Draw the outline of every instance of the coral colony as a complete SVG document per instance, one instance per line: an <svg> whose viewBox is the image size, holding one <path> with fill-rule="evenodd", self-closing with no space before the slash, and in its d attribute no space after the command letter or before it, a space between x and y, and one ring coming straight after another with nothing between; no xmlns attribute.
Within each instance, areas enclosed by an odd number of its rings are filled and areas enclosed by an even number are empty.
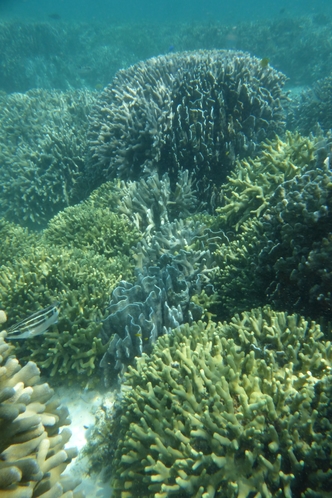
<svg viewBox="0 0 332 498"><path fill-rule="evenodd" d="M332 316L331 219L330 120L314 131L311 127L320 111L310 91L305 99L290 102L283 89L287 77L267 61L243 51L219 50L173 52L139 62L116 73L101 93L91 89L58 91L37 90L0 96L1 149L0 290L3 329L0 335L0 498L79 497L78 480L62 473L76 453L65 445L70 437L68 413L52 396L50 385L40 383L40 368L51 384L66 383L117 389L118 395L111 417L105 417L91 430L86 452L94 469L104 470L115 498L282 498L327 498L332 488L332 373L332 347L329 338ZM26 325L42 317L36 336L14 341ZM316 83L322 106L331 84L331 78ZM48 314L56 302L56 317Z"/></svg>

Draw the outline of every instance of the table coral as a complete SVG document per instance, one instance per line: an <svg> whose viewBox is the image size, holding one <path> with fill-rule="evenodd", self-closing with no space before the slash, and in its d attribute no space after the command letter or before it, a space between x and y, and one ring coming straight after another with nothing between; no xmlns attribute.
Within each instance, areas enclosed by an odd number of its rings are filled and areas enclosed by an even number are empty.
<svg viewBox="0 0 332 498"><path fill-rule="evenodd" d="M185 325L158 340L151 357L145 356L137 360L136 368L130 367L126 377L118 422L117 445L112 466L114 497L128 498L135 497L155 498L214 497L245 498L254 495L266 498L325 495L332 486L331 464L332 444L332 427L328 417L331 412L331 387L332 345L322 338L320 327L296 315L289 315L266 308L237 315L228 323L206 325L201 322L191 326Z"/></svg>
<svg viewBox="0 0 332 498"><path fill-rule="evenodd" d="M82 498L82 493L73 491L79 483L79 479L62 475L68 464L77 453L75 448L63 448L69 440L71 435L70 429L62 427L70 424L67 408L61 405L53 396L53 391L47 383L41 384L39 368L31 361L22 368L19 363L12 355L12 349L6 341L6 331L1 331L0 336L0 429L1 433L0 444L0 498L24 498L43 497L47 498L66 497Z"/></svg>

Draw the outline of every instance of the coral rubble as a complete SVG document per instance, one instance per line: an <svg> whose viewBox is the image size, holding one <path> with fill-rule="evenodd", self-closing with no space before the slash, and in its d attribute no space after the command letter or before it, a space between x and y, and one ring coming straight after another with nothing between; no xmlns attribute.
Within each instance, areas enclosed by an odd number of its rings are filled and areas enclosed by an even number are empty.
<svg viewBox="0 0 332 498"><path fill-rule="evenodd" d="M64 497L81 498L83 493L73 491L79 483L79 479L63 474L68 464L77 453L75 448L64 448L71 435L70 429L62 427L70 424L67 408L61 405L53 396L53 391L47 383L41 384L40 379L40 372L36 365L30 361L22 368L19 363L12 355L12 349L6 341L6 331L1 331L0 337L0 494L2 498Z"/></svg>
<svg viewBox="0 0 332 498"><path fill-rule="evenodd" d="M332 444L332 426L328 416L331 412L332 348L330 343L322 340L322 332L317 324L309 323L299 316L275 312L267 308L237 315L228 323L206 325L202 323L181 326L171 334L159 338L151 356L143 355L126 375L118 422L117 442L112 467L112 482L115 497L128 498L134 497L177 498L191 497L220 498L225 496L246 498L258 493L263 497L282 496L327 496L332 484L331 464Z"/></svg>
<svg viewBox="0 0 332 498"><path fill-rule="evenodd" d="M93 184L117 177L135 180L157 171L161 175L168 172L172 185L176 181L179 170L186 169L192 174L202 197L209 200L211 183L219 185L226 177L234 163L236 156L246 156L252 153L263 139L270 138L284 130L284 119L281 101L285 76L270 66L263 68L258 59L243 52L216 50L177 53L150 59L118 72L111 84L106 87L99 97L91 114L89 135L90 159L86 174Z"/></svg>

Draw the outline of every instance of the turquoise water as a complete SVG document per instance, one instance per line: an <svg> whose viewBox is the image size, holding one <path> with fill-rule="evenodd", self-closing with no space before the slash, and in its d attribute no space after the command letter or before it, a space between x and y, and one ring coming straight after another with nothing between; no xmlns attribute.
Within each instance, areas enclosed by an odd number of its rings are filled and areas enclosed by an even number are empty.
<svg viewBox="0 0 332 498"><path fill-rule="evenodd" d="M277 18L281 16L297 16L321 14L331 14L332 10L331 2L327 0L294 0L288 3L284 0L278 1L255 0L257 1L236 0L231 2L218 0L197 1L183 0L170 0L166 1L142 0L87 0L83 1L67 0L56 1L52 0L2 0L0 4L0 15L6 17L14 17L23 19L46 20L49 14L58 13L64 20L75 21L107 20L112 22L136 20L165 21L211 20L229 23L252 20Z"/></svg>

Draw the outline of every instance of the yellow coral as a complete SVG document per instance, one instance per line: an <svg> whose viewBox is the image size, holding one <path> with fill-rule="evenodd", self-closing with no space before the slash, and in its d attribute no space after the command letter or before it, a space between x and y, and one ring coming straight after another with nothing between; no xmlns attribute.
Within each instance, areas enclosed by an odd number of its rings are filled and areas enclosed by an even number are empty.
<svg viewBox="0 0 332 498"><path fill-rule="evenodd" d="M325 416L330 408L332 352L331 344L323 340L319 326L295 315L290 316L266 308L234 317L230 323L205 325L201 322L191 326L182 326L173 333L159 338L151 358L144 356L137 360L137 368L129 368L122 405L121 430L113 464L113 482L115 496L155 498L214 497L246 498L253 494L266 498L277 496L292 497L292 489L297 489L298 496L307 489L324 490L332 478L328 475L316 480L329 461L331 466L332 426Z"/></svg>

